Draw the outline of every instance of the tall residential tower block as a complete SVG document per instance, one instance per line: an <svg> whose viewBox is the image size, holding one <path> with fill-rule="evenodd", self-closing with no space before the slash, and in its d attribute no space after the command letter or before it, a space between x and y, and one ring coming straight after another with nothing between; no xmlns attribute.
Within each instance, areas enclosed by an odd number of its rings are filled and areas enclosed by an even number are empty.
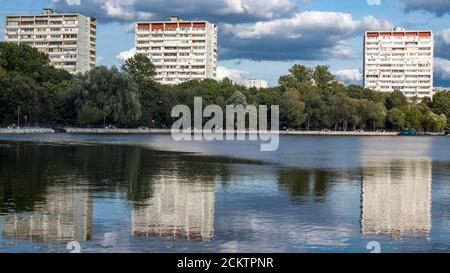
<svg viewBox="0 0 450 273"><path fill-rule="evenodd" d="M215 79L217 67L217 25L206 21L184 21L178 17L173 16L169 21L141 22L136 23L135 35L136 53L144 54L153 62L156 68L156 73L155 80L160 83L173 85L192 80Z"/></svg>
<svg viewBox="0 0 450 273"><path fill-rule="evenodd" d="M388 92L399 90L408 98L416 97L421 98L433 96L433 59L434 43L432 31L416 30L412 31L397 27L389 31L369 31L364 33L364 87L377 91Z"/></svg>
<svg viewBox="0 0 450 273"><path fill-rule="evenodd" d="M71 73L85 72L96 66L96 19L76 13L67 13L59 14L50 9L44 9L42 14L12 15L6 17L5 32L5 40L8 42L26 44L36 48L40 51L49 55L50 62L54 67L66 70Z"/></svg>

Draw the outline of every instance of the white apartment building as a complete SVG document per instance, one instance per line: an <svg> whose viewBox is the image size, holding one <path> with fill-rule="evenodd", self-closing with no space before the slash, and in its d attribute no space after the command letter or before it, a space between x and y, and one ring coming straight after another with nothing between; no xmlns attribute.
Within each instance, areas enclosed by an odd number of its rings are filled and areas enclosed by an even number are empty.
<svg viewBox="0 0 450 273"><path fill-rule="evenodd" d="M206 21L184 21L178 17L173 16L169 21L147 22L137 22L135 28L135 38L136 52L148 56L156 67L156 73L155 80L160 83L173 85L192 80L215 79L217 67L217 25Z"/></svg>
<svg viewBox="0 0 450 273"><path fill-rule="evenodd" d="M26 44L36 48L40 51L49 55L50 62L55 68L64 69L71 73L85 72L96 66L96 19L75 13L70 13L59 14L50 9L44 9L42 14L18 15L11 15L6 17L5 32L5 40L8 42Z"/></svg>
<svg viewBox="0 0 450 273"><path fill-rule="evenodd" d="M418 98L431 97L433 93L433 69L434 41L432 31L416 30L411 31L396 27L390 31L369 31L364 33L364 87L374 90L384 92L392 92L396 90L403 92L407 98L411 98L417 96Z"/></svg>
<svg viewBox="0 0 450 273"><path fill-rule="evenodd" d="M264 80L260 80L250 79L252 80L247 80L244 82L244 86L249 89L252 88L260 89L263 88L267 88L268 86L268 82Z"/></svg>

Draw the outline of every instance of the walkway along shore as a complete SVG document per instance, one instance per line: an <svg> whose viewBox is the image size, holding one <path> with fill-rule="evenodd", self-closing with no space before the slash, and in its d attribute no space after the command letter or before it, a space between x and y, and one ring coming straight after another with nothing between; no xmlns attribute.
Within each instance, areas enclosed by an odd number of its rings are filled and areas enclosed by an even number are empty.
<svg viewBox="0 0 450 273"><path fill-rule="evenodd" d="M55 131L54 129L38 128L26 128L22 129L0 129L0 134L46 134L60 132L64 132L70 134L171 134L171 129L106 129L102 128L98 129L92 128L62 128ZM333 136L396 136L400 134L397 132L383 132L361 131L271 131L270 134L290 135Z"/></svg>

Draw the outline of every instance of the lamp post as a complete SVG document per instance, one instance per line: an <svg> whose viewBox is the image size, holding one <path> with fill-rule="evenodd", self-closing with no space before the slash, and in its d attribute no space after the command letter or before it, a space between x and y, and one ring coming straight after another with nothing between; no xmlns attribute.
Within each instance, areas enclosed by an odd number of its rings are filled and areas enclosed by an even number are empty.
<svg viewBox="0 0 450 273"><path fill-rule="evenodd" d="M17 119L17 128L20 128L20 106L18 106Z"/></svg>

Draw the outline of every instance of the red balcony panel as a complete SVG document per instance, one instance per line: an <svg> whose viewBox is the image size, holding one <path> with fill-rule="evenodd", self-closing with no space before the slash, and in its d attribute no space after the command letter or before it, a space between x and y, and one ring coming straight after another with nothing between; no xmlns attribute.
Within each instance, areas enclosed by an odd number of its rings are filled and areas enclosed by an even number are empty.
<svg viewBox="0 0 450 273"><path fill-rule="evenodd" d="M174 29L172 28L177 28L178 26L178 24L176 23L166 23L165 26L165 28Z"/></svg>
<svg viewBox="0 0 450 273"><path fill-rule="evenodd" d="M206 27L206 23L204 22L194 22L193 25L193 27Z"/></svg>
<svg viewBox="0 0 450 273"><path fill-rule="evenodd" d="M191 27L192 25L192 23L180 23L179 26L182 27Z"/></svg>
<svg viewBox="0 0 450 273"><path fill-rule="evenodd" d="M430 37L431 36L431 32L419 32L419 36L422 37Z"/></svg>
<svg viewBox="0 0 450 273"><path fill-rule="evenodd" d="M155 30L160 30L164 29L164 24L162 23L154 23L151 25L152 31Z"/></svg>
<svg viewBox="0 0 450 273"><path fill-rule="evenodd" d="M150 29L150 24L148 23L138 23L138 29Z"/></svg>

